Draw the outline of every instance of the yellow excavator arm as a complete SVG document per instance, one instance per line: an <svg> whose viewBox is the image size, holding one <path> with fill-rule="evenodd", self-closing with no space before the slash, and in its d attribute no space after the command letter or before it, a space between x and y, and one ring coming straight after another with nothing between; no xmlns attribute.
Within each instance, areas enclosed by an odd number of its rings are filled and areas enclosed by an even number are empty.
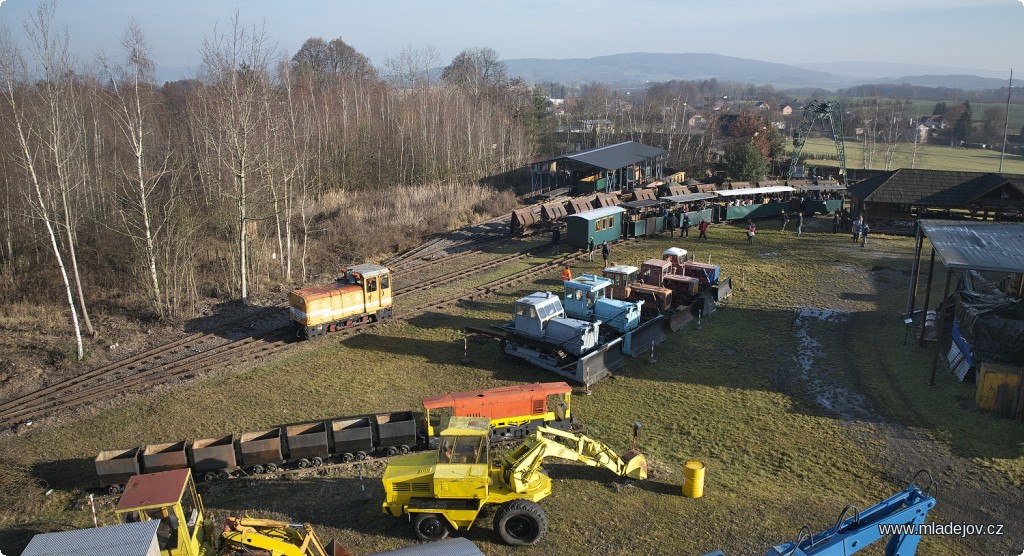
<svg viewBox="0 0 1024 556"><path fill-rule="evenodd" d="M326 549L322 544L309 524L293 524L285 522L265 519L227 517L225 524L225 529L222 535L222 545L221 556L251 554L255 548L265 551L272 556L351 556L348 552L334 546L333 541Z"/></svg>
<svg viewBox="0 0 1024 556"><path fill-rule="evenodd" d="M617 475L641 480L647 477L647 459L635 449L635 437L638 427L634 429L634 448L620 456L603 443L581 434L575 434L543 426L537 428L536 432L525 440L518 448L507 455L502 462L504 481L513 492L522 493L529 491L534 483L539 479L540 466L545 458L553 457L573 461L578 461L593 467L605 467Z"/></svg>

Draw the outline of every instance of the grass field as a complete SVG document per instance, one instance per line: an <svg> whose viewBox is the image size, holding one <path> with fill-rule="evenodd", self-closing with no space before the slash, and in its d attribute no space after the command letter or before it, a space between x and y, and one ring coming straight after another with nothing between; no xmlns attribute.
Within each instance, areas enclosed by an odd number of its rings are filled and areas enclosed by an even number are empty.
<svg viewBox="0 0 1024 556"><path fill-rule="evenodd" d="M915 158L913 143L898 143L892 163L889 169L910 168L982 172L998 172L1000 153L994 150L955 148L932 145L918 145ZM827 159L807 160L807 164L826 163L837 166L835 143L829 139L816 137L807 139L803 152L809 155L825 155ZM855 142L844 142L847 168L863 168L863 144ZM1002 168L1004 173L1024 174L1024 156L1007 154L1004 159ZM872 169L884 169L884 145L880 144L874 158Z"/></svg>
<svg viewBox="0 0 1024 556"><path fill-rule="evenodd" d="M721 548L731 555L762 554L771 546L794 538L802 524L817 532L830 526L847 503L862 509L902 488L917 467L930 467L941 483L931 521L989 521L1007 524L1005 537L925 537L918 554L964 555L1018 553L1024 546L1020 520L996 510L1024 507L1024 426L985 415L973 408L974 386L959 384L940 371L937 387L926 386L932 351L905 339L900 315L907 293L912 244L910 238L878 237L862 248L844 234L825 233L825 219L810 219L801 238L765 223L750 247L739 226L712 228L709 242L663 237L613 251L617 263L637 264L671 246L690 248L700 261L710 256L733 278L736 291L728 306L672 336L650 356L629 360L624 370L574 398L574 410L593 436L625 451L633 421L643 423L639 446L652 463L651 481L622 483L605 471L556 462L545 466L554 480L554 494L542 502L551 522L549 534L538 546L515 550L496 543L487 518L466 534L488 554L700 554ZM0 544L7 554L38 531L89 526L88 513L70 503L92 478L91 458L101 449L259 429L284 422L416 407L423 396L557 378L500 356L496 343L469 345L470 365L462 365L464 325L488 326L508 318L513 299L539 289L560 290L554 271L519 290L386 326L351 339L308 342L268 364L153 393L137 400L10 440L34 463L34 471L56 490L37 515L5 518ZM324 538L336 537L355 555L412 544L407 522L381 514L380 463L363 468L304 478L231 482L204 487L205 503L218 517L243 513L312 523ZM694 457L707 465L705 497L694 500L679 496L682 463ZM600 272L598 263L579 263L574 272Z"/></svg>

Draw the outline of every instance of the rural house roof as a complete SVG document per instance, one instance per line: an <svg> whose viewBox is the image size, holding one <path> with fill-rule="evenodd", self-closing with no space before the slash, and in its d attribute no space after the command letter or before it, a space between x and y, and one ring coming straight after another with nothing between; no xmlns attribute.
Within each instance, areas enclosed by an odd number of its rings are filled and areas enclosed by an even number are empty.
<svg viewBox="0 0 1024 556"><path fill-rule="evenodd" d="M862 201L878 203L914 205L936 207L961 207L1008 183L1024 195L1024 175L915 169L900 169L884 173L849 186L849 191L852 196Z"/></svg>
<svg viewBox="0 0 1024 556"><path fill-rule="evenodd" d="M557 160L568 159L607 170L615 170L666 154L667 150L656 147L645 145L632 141L600 147L550 159L546 162Z"/></svg>

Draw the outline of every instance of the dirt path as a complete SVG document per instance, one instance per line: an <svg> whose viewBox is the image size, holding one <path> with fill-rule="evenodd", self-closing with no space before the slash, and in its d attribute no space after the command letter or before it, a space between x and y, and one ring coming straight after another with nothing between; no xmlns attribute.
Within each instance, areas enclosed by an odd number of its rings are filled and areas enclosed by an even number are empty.
<svg viewBox="0 0 1024 556"><path fill-rule="evenodd" d="M792 367L779 371L774 382L784 391L805 398L848 424L852 436L870 460L877 461L885 482L904 485L918 470L928 469L936 483L932 493L936 497L937 506L928 516L928 522L1003 525L1001 535L971 535L960 540L966 554L1019 556L1024 553L1024 490L1016 487L1000 472L982 467L970 459L953 453L948 443L924 431L882 419L867 395L858 390L856 377L849 375L856 365L836 365L845 356L834 338L844 333L844 327L859 326L851 317L851 311L859 308L837 299L836 309L802 308L795 312L792 331L796 341ZM864 294L872 294L873 285L868 281Z"/></svg>

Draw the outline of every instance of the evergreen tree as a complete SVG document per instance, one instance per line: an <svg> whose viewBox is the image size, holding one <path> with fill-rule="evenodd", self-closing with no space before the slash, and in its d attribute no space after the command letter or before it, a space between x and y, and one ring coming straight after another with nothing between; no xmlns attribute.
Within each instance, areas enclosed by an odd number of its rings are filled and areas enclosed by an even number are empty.
<svg viewBox="0 0 1024 556"><path fill-rule="evenodd" d="M973 118L972 115L972 110L969 101L965 101L962 112L955 122L952 135L954 140L964 142L968 141L970 138Z"/></svg>
<svg viewBox="0 0 1024 556"><path fill-rule="evenodd" d="M730 176L740 181L756 181L761 179L766 175L768 168L767 160L752 141L748 140L733 141L726 147L725 156L725 163Z"/></svg>

